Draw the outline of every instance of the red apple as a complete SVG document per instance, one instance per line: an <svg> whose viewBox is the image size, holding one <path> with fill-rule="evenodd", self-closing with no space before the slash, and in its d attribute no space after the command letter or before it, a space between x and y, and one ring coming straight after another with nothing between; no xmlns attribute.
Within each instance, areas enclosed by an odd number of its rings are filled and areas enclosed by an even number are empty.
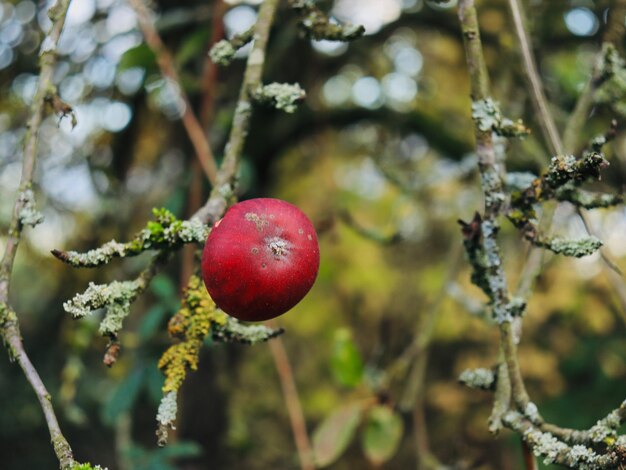
<svg viewBox="0 0 626 470"><path fill-rule="evenodd" d="M231 316L247 321L261 321L276 317L288 311L300 301L311 288L316 278L319 266L319 247L315 230L311 222L303 212L295 206L282 200L267 198L260 198L241 202L231 207L222 219L215 224L206 242L202 259L202 268L205 285L216 305Z"/></svg>

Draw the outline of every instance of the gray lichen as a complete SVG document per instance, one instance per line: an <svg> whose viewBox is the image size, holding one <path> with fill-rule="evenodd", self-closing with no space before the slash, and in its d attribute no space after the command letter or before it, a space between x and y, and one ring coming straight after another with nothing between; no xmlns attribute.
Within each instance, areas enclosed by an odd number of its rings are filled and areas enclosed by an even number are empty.
<svg viewBox="0 0 626 470"><path fill-rule="evenodd" d="M527 135L529 131L524 125L521 120L514 121L503 116L499 107L499 103L490 98L485 99L472 102L472 117L476 123L477 127L483 132L492 131L501 136L506 137L519 137Z"/></svg>
<svg viewBox="0 0 626 470"><path fill-rule="evenodd" d="M132 281L114 281L108 284L98 285L91 283L85 292L78 294L69 301L64 302L63 306L66 312L70 313L75 318L80 318L90 314L94 311L102 308L106 308L106 313L99 327L99 332L103 335L116 335L122 328L123 321L128 315L130 310L130 306L138 294L141 287L141 282L137 279Z"/></svg>
<svg viewBox="0 0 626 470"><path fill-rule="evenodd" d="M254 26L243 33L234 36L229 40L222 40L213 45L209 52L209 55L211 59L216 65L227 66L233 61L238 50L250 42L254 36Z"/></svg>
<svg viewBox="0 0 626 470"><path fill-rule="evenodd" d="M156 418L158 425L156 433L158 445L162 447L166 445L168 440L168 429L175 429L175 423L177 412L177 393L174 391L170 391L163 396L159 405Z"/></svg>
<svg viewBox="0 0 626 470"><path fill-rule="evenodd" d="M20 192L19 197L21 204L21 208L19 212L19 219L21 224L31 226L33 227L43 222L44 218L43 214L36 210L34 193L30 187Z"/></svg>
<svg viewBox="0 0 626 470"><path fill-rule="evenodd" d="M84 253L73 251L63 252L66 257L65 261L74 266L80 266L93 267L105 264L111 261L113 258L126 256L127 252L127 248L126 244L117 242L114 238L112 240L95 249L90 250Z"/></svg>
<svg viewBox="0 0 626 470"><path fill-rule="evenodd" d="M302 101L306 96L306 92L301 88L299 84L278 83L274 82L264 86L260 86L251 92L251 97L257 102L265 104L269 104L280 110L283 110L288 113L292 113L296 111L298 102Z"/></svg>
<svg viewBox="0 0 626 470"><path fill-rule="evenodd" d="M162 399L159 405L157 414L156 419L159 424L165 425L174 428L173 424L176 420L177 408L177 392L172 391L165 394Z"/></svg>
<svg viewBox="0 0 626 470"><path fill-rule="evenodd" d="M105 264L118 257L135 256L147 250L167 249L172 250L186 243L204 243L210 231L209 227L198 218L193 218L189 220L179 220L170 212L165 209L155 209L153 212L156 220L148 222L146 228L142 229L133 239L126 243L122 243L112 240L97 248L84 253L54 250L51 252L59 259L75 267L95 267Z"/></svg>
<svg viewBox="0 0 626 470"><path fill-rule="evenodd" d="M530 421L534 423L538 423L540 421L540 417L538 408L535 403L531 402L528 402L524 410L525 415Z"/></svg>
<svg viewBox="0 0 626 470"><path fill-rule="evenodd" d="M483 100L474 101L471 106L472 112L472 117L476 123L477 127L482 131L486 132L494 129L498 126L502 119L502 117L498 103L491 98L488 98Z"/></svg>
<svg viewBox="0 0 626 470"><path fill-rule="evenodd" d="M594 95L594 101L597 103L606 103L622 116L626 113L626 108L624 105L624 98L626 95L626 72L625 63L618 51L612 44L606 43L603 46L603 55L600 64L600 70L598 80L599 86Z"/></svg>
<svg viewBox="0 0 626 470"><path fill-rule="evenodd" d="M557 254L562 254L566 256L574 257L578 258L590 255L597 251L603 244L601 240L593 236L590 236L575 240L555 237L546 242L541 243L541 245Z"/></svg>
<svg viewBox="0 0 626 470"><path fill-rule="evenodd" d="M221 342L236 342L244 344L254 344L267 341L283 333L283 329L274 329L261 325L249 325L243 324L232 317L228 316L225 325L212 324L211 333L213 340Z"/></svg>
<svg viewBox="0 0 626 470"><path fill-rule="evenodd" d="M139 285L138 281L114 281L108 284L104 284L98 285L94 283L90 283L88 288L84 293L78 294L73 298L63 304L64 309L75 318L80 318L89 315L95 310L106 307L114 303L118 303L122 304L131 302L136 296Z"/></svg>
<svg viewBox="0 0 626 470"><path fill-rule="evenodd" d="M520 191L524 190L531 185L533 181L538 177L532 173L528 172L507 172L506 179L505 183L507 188L513 191Z"/></svg>
<svg viewBox="0 0 626 470"><path fill-rule="evenodd" d="M550 433L541 431L526 421L523 415L515 411L509 411L503 418L503 422L512 429L522 433L523 438L529 445L536 457L542 457L544 464L548 465L553 464L559 464L574 468L586 470L591 470L607 468L616 468L616 463L615 456L611 454L600 455L583 445L578 444L570 446Z"/></svg>
<svg viewBox="0 0 626 470"><path fill-rule="evenodd" d="M480 368L474 369L465 369L460 375L458 380L465 385L471 388L485 390L490 390L494 389L496 378L495 374L492 369Z"/></svg>

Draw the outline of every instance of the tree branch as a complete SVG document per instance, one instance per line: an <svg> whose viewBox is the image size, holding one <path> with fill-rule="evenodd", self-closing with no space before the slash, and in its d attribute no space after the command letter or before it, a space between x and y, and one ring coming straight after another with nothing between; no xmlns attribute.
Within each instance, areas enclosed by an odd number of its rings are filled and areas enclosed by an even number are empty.
<svg viewBox="0 0 626 470"><path fill-rule="evenodd" d="M260 7L254 33L254 42L247 60L246 66L232 125L222 164L216 178L216 184L208 201L194 216L206 223L213 223L219 219L226 209L230 200L232 199L236 184L236 178L242 151L249 129L252 107L250 92L262 84L261 79L266 56L266 50L270 31L274 16L279 4L279 0L265 0Z"/></svg>
<svg viewBox="0 0 626 470"><path fill-rule="evenodd" d="M299 397L292 369L290 365L286 350L280 337L278 337L268 343L278 374L287 408L299 458L301 470L314 470L313 454Z"/></svg>
<svg viewBox="0 0 626 470"><path fill-rule="evenodd" d="M508 4L513 21L515 32L519 43L524 64L524 71L530 87L533 105L537 113L540 123L542 131L550 149L551 156L558 155L564 155L564 151L563 144L551 114L548 108L547 102L533 55L531 50L530 43L526 29L523 9L520 0L508 0Z"/></svg>
<svg viewBox="0 0 626 470"><path fill-rule="evenodd" d="M146 42L156 55L157 61L163 75L174 83L177 87L184 104L184 108L182 116L182 122L195 150L197 158L212 186L216 183L217 166L207 137L203 128L194 113L188 97L182 85L170 54L160 37L154 25L151 12L141 0L128 0L135 11Z"/></svg>
<svg viewBox="0 0 626 470"><path fill-rule="evenodd" d="M28 123L24 146L21 180L13 212L3 258L0 264L0 334L9 352L10 358L17 361L29 383L35 392L41 406L50 435L52 444L61 469L68 469L74 465L74 461L71 448L62 433L51 402L51 397L26 352L22 340L17 316L8 304L9 287L15 258L25 224L29 223L24 216L24 209L32 210L33 200L31 187L37 158L38 136L43 119L47 102L56 95L56 89L53 83L53 75L56 62L56 50L66 18L70 0L58 0L48 9L48 15L52 22L51 29L42 44L40 55L40 73L38 83L31 110L32 115Z"/></svg>

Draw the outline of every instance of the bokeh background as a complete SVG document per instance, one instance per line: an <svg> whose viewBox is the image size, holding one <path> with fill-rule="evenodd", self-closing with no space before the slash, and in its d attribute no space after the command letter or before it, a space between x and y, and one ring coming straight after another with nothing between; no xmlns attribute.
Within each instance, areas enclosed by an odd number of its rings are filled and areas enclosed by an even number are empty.
<svg viewBox="0 0 626 470"><path fill-rule="evenodd" d="M375 399L394 407L404 424L398 452L382 467L392 469L415 468L421 458L415 444L416 427L428 437L431 452L444 464L486 469L522 469L519 437L506 431L495 440L486 429L492 394L463 388L456 379L466 367L493 367L497 354L497 330L484 319L481 293L471 285L465 260L456 261L461 240L457 219L469 220L482 205L473 146L468 80L454 1L437 5L421 0L338 0L319 4L340 20L365 25L366 36L350 44L306 40L297 27L297 16L287 8L281 8L270 41L265 81L298 82L308 91L306 101L293 116L262 107L255 111L240 174L240 197L280 197L300 206L318 227L322 258L319 279L309 295L292 311L279 319L310 434L332 413L346 404ZM209 194L179 119L184 108L178 86L182 86L199 112L203 102L201 79L213 27L224 27L226 37L245 30L254 22L259 1L225 3L223 23L213 19L222 8L214 1L157 1L157 26L181 74L181 85L163 78L138 29L134 11L122 0L73 0L54 77L62 99L74 106L78 122L73 130L69 120L50 115L42 126L35 192L46 222L27 232L15 266L11 300L20 318L25 345L53 396L64 431L78 458L115 469L299 469L283 395L269 347L207 344L198 370L183 388L178 426L172 446L159 450L155 443L155 417L162 379L155 362L170 343L165 326L175 311L189 269L178 255L135 304L121 336L122 355L110 370L100 362L107 341L97 335L98 315L75 322L62 308L63 302L93 283L133 278L147 263L148 256L116 261L103 268L76 271L51 257L52 248L86 250L113 238L126 241L149 220L152 207L166 207L183 219ZM587 428L626 398L626 314L597 255L575 260L545 255L545 265L528 308L520 351L521 366L532 397L546 418L564 426ZM37 52L48 22L43 1L0 2L0 234L6 233L20 175L22 138L37 79ZM590 73L611 2L598 0L526 0L534 50L557 123L562 127ZM534 117L505 1L483 0L477 4L494 94L507 117L522 118L534 132L522 141L505 142L509 170L541 173L550 158ZM40 408L20 370L3 352L0 367L0 467L9 470L55 469L56 463ZM426 315L440 304L421 391L413 403L423 414L398 406L411 383L407 373L387 384L381 379L418 333ZM229 68L219 68L209 136L218 160L227 138L247 49ZM613 261L626 270L626 211L617 208L590 213L592 223ZM618 191L626 182L626 135L622 131L606 150L611 164L601 183L604 190ZM501 239L509 278L514 286L529 250L516 231L505 222ZM621 97L595 107L579 143L607 130L611 118L623 119L626 101ZM575 237L586 233L571 206L561 205L556 209L555 233ZM359 431L333 469L368 468Z"/></svg>

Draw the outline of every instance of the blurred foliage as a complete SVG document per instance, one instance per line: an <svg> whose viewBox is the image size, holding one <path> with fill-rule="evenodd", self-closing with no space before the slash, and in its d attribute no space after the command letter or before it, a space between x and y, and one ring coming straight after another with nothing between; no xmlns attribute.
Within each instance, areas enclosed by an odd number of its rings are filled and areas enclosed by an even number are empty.
<svg viewBox="0 0 626 470"><path fill-rule="evenodd" d="M468 220L482 205L475 167L468 82L454 2L439 4L417 0L338 0L319 3L341 19L367 26L366 36L347 45L311 41L301 36L296 15L281 11L271 38L265 82L298 82L307 92L307 99L292 116L267 108L256 109L241 169L240 197L272 196L298 204L315 222L321 241L321 268L315 287L299 305L279 320L318 461L336 470L366 468L368 461L393 470L416 466L413 416L395 408L408 385L404 375L382 390L381 376L411 342L417 327L445 285L450 253L462 241L456 220ZM25 345L54 398L65 433L79 459L115 469L221 468L254 470L299 468L288 415L270 353L264 344L249 347L204 342L197 369L181 388L178 426L169 448L156 448L153 423L164 379L155 365L168 346L167 323L180 307L181 257L176 257L133 306L119 338L123 351L111 370L100 363L106 341L96 334L102 313L75 322L62 310L62 303L91 283L134 277L149 261L146 255L114 261L102 270L74 270L51 257L50 249L86 251L113 238L126 242L148 222L152 206L166 207L182 220L193 212L194 154L180 123L181 102L176 85L161 77L153 54L143 43L131 10L122 0L74 0L55 77L62 99L75 107L78 126L51 116L43 124L36 194L46 222L27 233L13 272L12 303L20 316ZM521 366L531 395L546 418L564 426L588 427L623 400L626 375L626 316L595 255L575 261L546 254L543 271L529 304L520 351ZM484 300L463 264L455 279L458 293L446 297L439 314L429 358L424 391L425 421L432 453L447 465L459 462L478 469L521 469L519 438L507 432L497 440L486 431L492 395L461 387L456 380L462 369L495 365L498 332L471 308ZM5 233L19 178L20 146L37 68L36 50L47 22L40 5L28 0L0 1L0 233ZM528 12L535 53L559 127L563 126L592 69L609 1L561 2L535 0ZM522 141L506 142L508 168L538 174L550 162L522 75L506 6L502 1L482 0L478 6L495 98L506 117L522 119L532 133ZM56 463L35 397L16 365L0 360L0 452L3 470L53 469ZM215 2L156 2L160 30L198 112L203 104L202 82ZM241 59L218 70L210 140L219 160L226 140L243 68ZM626 211L616 208L594 212L590 217L612 260L626 271ZM611 165L596 188L614 192L626 184L626 134L620 126L616 139L605 149ZM515 229L505 223L501 235L506 270L514 286L529 250ZM592 137L606 131L617 103L597 104L580 137L580 149ZM224 18L227 35L245 30L254 16L254 5L233 1ZM571 206L561 205L556 211L555 234L577 237L585 233ZM207 197L209 186L203 185L199 199Z"/></svg>

